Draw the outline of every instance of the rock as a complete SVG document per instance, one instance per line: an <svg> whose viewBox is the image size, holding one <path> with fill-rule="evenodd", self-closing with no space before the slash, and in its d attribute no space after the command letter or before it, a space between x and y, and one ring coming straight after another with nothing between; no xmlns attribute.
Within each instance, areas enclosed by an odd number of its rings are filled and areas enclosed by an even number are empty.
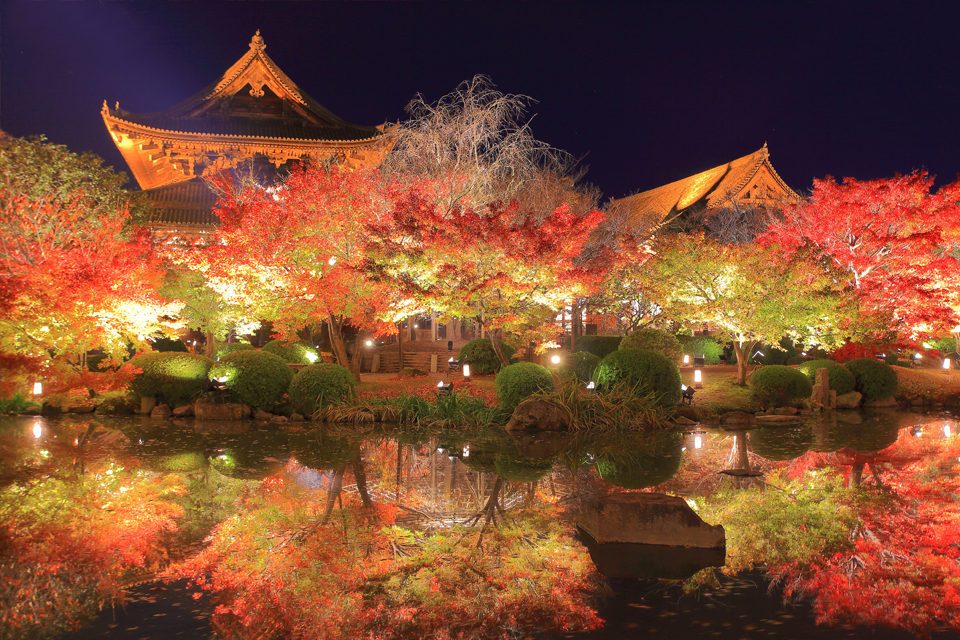
<svg viewBox="0 0 960 640"><path fill-rule="evenodd" d="M194 415L194 410L192 405L183 405L173 409L172 414L173 416L178 418L189 417Z"/></svg>
<svg viewBox="0 0 960 640"><path fill-rule="evenodd" d="M910 405L913 407L921 407L926 404L925 399L921 397L915 397L910 399Z"/></svg>
<svg viewBox="0 0 960 640"><path fill-rule="evenodd" d="M755 417L756 422L762 425L765 424L794 424L799 423L802 419L798 416L792 415L759 415Z"/></svg>
<svg viewBox="0 0 960 640"><path fill-rule="evenodd" d="M776 415L789 416L793 416L799 414L799 409L792 407L789 406L785 407L781 407L775 408L773 414Z"/></svg>
<svg viewBox="0 0 960 640"><path fill-rule="evenodd" d="M305 421L305 420L304 416L299 413L295 412L290 415L289 421L294 422L301 422Z"/></svg>
<svg viewBox="0 0 960 640"><path fill-rule="evenodd" d="M32 403L24 409L23 414L26 415L40 415L42 412L42 405L40 404Z"/></svg>
<svg viewBox="0 0 960 640"><path fill-rule="evenodd" d="M273 414L258 408L253 410L253 418L256 420L260 420L267 421L271 420L274 416Z"/></svg>
<svg viewBox="0 0 960 640"><path fill-rule="evenodd" d="M194 403L194 415L198 418L204 420L239 420L249 417L250 413L250 407L244 404L236 403L219 403L203 402L199 400Z"/></svg>
<svg viewBox="0 0 960 640"><path fill-rule="evenodd" d="M564 431L569 428L571 419L566 409L558 404L548 400L537 398L533 398L522 401L516 408L510 420L506 426L507 431L537 430L550 431Z"/></svg>
<svg viewBox="0 0 960 640"><path fill-rule="evenodd" d="M863 404L864 407L871 408L888 408L897 406L897 400L893 397L879 399L866 401Z"/></svg>
<svg viewBox="0 0 960 640"><path fill-rule="evenodd" d="M153 409L156 405L156 398L152 396L145 396L140 398L140 409L139 413L143 415L149 415Z"/></svg>
<svg viewBox="0 0 960 640"><path fill-rule="evenodd" d="M862 400L862 394L856 391L852 391L847 393L838 395L836 401L836 409L855 409L859 407Z"/></svg>
<svg viewBox="0 0 960 640"><path fill-rule="evenodd" d="M285 424L290 420L286 416L276 415L271 418L271 423L280 424Z"/></svg>
<svg viewBox="0 0 960 640"><path fill-rule="evenodd" d="M171 417L171 410L169 406L165 404L159 404L152 409L149 415L151 419L165 419Z"/></svg>
<svg viewBox="0 0 960 640"><path fill-rule="evenodd" d="M748 425L752 423L755 415L744 412L735 411L722 414L720 418L721 424L728 425Z"/></svg>
<svg viewBox="0 0 960 640"><path fill-rule="evenodd" d="M586 506L577 514L577 525L598 543L636 543L701 548L716 548L725 546L725 535L723 527L706 524L681 497L654 493L619 493L602 497Z"/></svg>
<svg viewBox="0 0 960 640"><path fill-rule="evenodd" d="M81 399L71 403L64 407L63 410L68 413L79 414L84 414L93 413L96 409L96 403L91 399Z"/></svg>
<svg viewBox="0 0 960 640"><path fill-rule="evenodd" d="M672 421L675 425L682 426L694 426L700 423L683 416L679 416L674 416Z"/></svg>

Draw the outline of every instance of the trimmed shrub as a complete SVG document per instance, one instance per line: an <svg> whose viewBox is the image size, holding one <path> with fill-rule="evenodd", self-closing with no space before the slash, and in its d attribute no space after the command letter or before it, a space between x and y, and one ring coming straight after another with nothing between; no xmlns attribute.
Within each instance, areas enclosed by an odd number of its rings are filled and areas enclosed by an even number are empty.
<svg viewBox="0 0 960 640"><path fill-rule="evenodd" d="M594 466L599 475L605 482L629 489L640 489L658 485L671 479L679 469L683 458L682 435L675 431L665 431L659 433L638 435L621 439L617 450L609 453L599 452Z"/></svg>
<svg viewBox="0 0 960 640"><path fill-rule="evenodd" d="M351 399L355 396L356 381L352 373L344 367L336 364L322 363L305 367L295 374L290 384L288 391L291 403L295 410L307 416L311 415L318 409L326 405L338 403Z"/></svg>
<svg viewBox="0 0 960 640"><path fill-rule="evenodd" d="M830 388L836 391L839 396L854 390L855 382L854 376L847 367L829 359L818 359L805 362L799 366L799 370L803 372L808 378L812 385L816 380L816 373L819 369L828 368L829 384Z"/></svg>
<svg viewBox="0 0 960 640"><path fill-rule="evenodd" d="M254 349L253 345L243 342L236 342L232 343L221 343L216 346L215 353L215 359L219 361L228 354L238 351L250 350Z"/></svg>
<svg viewBox="0 0 960 640"><path fill-rule="evenodd" d="M211 368L209 374L210 380L219 380L237 401L258 408L270 407L280 401L290 384L293 374L287 363L274 354L260 350L241 350L229 354Z"/></svg>
<svg viewBox="0 0 960 640"><path fill-rule="evenodd" d="M140 397L155 396L159 401L172 405L182 404L188 402L201 393L207 386L208 374L213 362L204 356L180 352L163 352L155 351L141 354L132 359L132 365L141 370L132 381L130 387Z"/></svg>
<svg viewBox="0 0 960 640"><path fill-rule="evenodd" d="M468 341L460 350L458 356L461 365L465 363L470 365L473 374L483 375L495 373L501 369L501 364L494 351L489 339L481 338ZM503 352L509 361L515 350L501 341Z"/></svg>
<svg viewBox="0 0 960 640"><path fill-rule="evenodd" d="M777 346L771 345L756 345L755 350L761 351L764 355L759 357L757 361L761 362L765 365L787 365L790 361L800 357L795 344L790 338L782 338L779 342Z"/></svg>
<svg viewBox="0 0 960 640"><path fill-rule="evenodd" d="M681 382L679 370L676 364L664 355L651 351L622 349L605 356L595 371L595 380L600 390L608 390L616 386L621 385L632 388L636 395L651 395L655 403L664 407L674 407L679 402L681 394Z"/></svg>
<svg viewBox="0 0 960 640"><path fill-rule="evenodd" d="M548 391L554 388L553 378L549 370L538 364L527 362L521 362L504 367L497 375L495 381L496 391L502 407L511 412L522 400L539 391Z"/></svg>
<svg viewBox="0 0 960 640"><path fill-rule="evenodd" d="M682 354L683 348L679 340L673 335L666 332L650 328L642 328L624 337L620 343L619 350L650 351L662 354L672 361L678 361Z"/></svg>
<svg viewBox="0 0 960 640"><path fill-rule="evenodd" d="M601 359L619 348L623 336L606 336L590 335L588 336L581 336L576 338L574 351L591 353Z"/></svg>
<svg viewBox="0 0 960 640"><path fill-rule="evenodd" d="M711 337L707 336L685 336L680 339L684 352L691 355L691 357L703 357L707 365L719 364L723 355L723 345Z"/></svg>
<svg viewBox="0 0 960 640"><path fill-rule="evenodd" d="M798 369L782 365L765 365L754 371L749 382L752 392L753 399L767 406L780 406L798 399L809 397L812 391L812 386L806 375Z"/></svg>
<svg viewBox="0 0 960 640"><path fill-rule="evenodd" d="M586 383L592 380L595 371L601 359L591 353L583 351L567 354L559 371L564 375L579 382Z"/></svg>
<svg viewBox="0 0 960 640"><path fill-rule="evenodd" d="M886 398L894 395L897 389L898 381L896 373L890 365L872 358L861 358L848 361L846 365L854 377L854 388L863 394L864 400L874 400Z"/></svg>
<svg viewBox="0 0 960 640"><path fill-rule="evenodd" d="M815 440L812 428L808 425L799 425L781 426L767 426L749 431L749 447L751 452L771 461L788 461L799 457L808 451L813 445Z"/></svg>
<svg viewBox="0 0 960 640"><path fill-rule="evenodd" d="M185 343L180 339L174 339L163 336L151 340L151 346L154 351L161 352L188 352L188 349Z"/></svg>
<svg viewBox="0 0 960 640"><path fill-rule="evenodd" d="M280 357L285 362L295 364L313 364L319 359L319 355L316 349L309 345L301 342L286 342L278 340L271 340L264 345L262 350Z"/></svg>

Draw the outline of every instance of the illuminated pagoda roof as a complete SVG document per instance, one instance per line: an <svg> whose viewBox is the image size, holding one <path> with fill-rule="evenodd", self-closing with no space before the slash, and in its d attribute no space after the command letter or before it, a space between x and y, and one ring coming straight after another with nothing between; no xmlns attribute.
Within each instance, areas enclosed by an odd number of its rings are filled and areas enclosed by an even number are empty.
<svg viewBox="0 0 960 640"><path fill-rule="evenodd" d="M626 216L630 225L636 228L648 228L661 224L677 215L694 208L713 209L726 207L736 203L747 207L766 206L780 207L786 203L798 201L800 197L778 174L771 163L768 146L764 144L760 149L752 153L677 181L623 198L611 201L610 208Z"/></svg>
<svg viewBox="0 0 960 640"><path fill-rule="evenodd" d="M137 181L154 205L157 224L183 225L186 219L207 221L190 223L208 225L214 222L212 214L196 211L183 218L184 209L168 221L164 216L172 197L178 202L205 202L209 199L198 179L216 172L232 169L255 157L262 157L277 168L290 161L308 160L339 163L351 168L379 164L390 147L381 127L355 125L337 116L300 89L267 54L264 40L258 30L250 41L248 51L214 82L195 95L163 111L145 114L131 113L116 104L112 109L105 101L101 111L105 125ZM188 182L195 184L156 193L155 189Z"/></svg>

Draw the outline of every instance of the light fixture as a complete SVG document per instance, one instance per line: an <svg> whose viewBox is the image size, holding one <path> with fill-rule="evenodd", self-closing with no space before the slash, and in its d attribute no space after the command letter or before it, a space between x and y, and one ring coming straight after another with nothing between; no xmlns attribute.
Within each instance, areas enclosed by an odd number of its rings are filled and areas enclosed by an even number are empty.
<svg viewBox="0 0 960 640"><path fill-rule="evenodd" d="M367 339L364 344L365 344L365 346L369 348L374 346L374 341L371 339Z"/></svg>
<svg viewBox="0 0 960 640"><path fill-rule="evenodd" d="M311 364L315 363L318 359L318 354L314 352L310 351L309 350L306 354L306 358Z"/></svg>
<svg viewBox="0 0 960 640"><path fill-rule="evenodd" d="M950 438L952 435L952 431L951 424L949 423L945 423L942 430L945 438Z"/></svg>
<svg viewBox="0 0 960 640"><path fill-rule="evenodd" d="M943 370L949 370L951 367L951 359L949 358L944 358L942 365Z"/></svg>
<svg viewBox="0 0 960 640"><path fill-rule="evenodd" d="M462 366L462 370L465 381L469 381L471 374L470 364L465 364Z"/></svg>
<svg viewBox="0 0 960 640"><path fill-rule="evenodd" d="M32 433L35 439L40 439L43 434L43 430L42 423L38 420L34 420L32 427Z"/></svg>
<svg viewBox="0 0 960 640"><path fill-rule="evenodd" d="M440 380L437 385L437 390L439 395L448 395L452 394L453 385L452 382L447 383L442 380Z"/></svg>
<svg viewBox="0 0 960 640"><path fill-rule="evenodd" d="M690 358L689 354L683 354L682 361L683 365L689 365L690 363Z"/></svg>
<svg viewBox="0 0 960 640"><path fill-rule="evenodd" d="M596 384L595 382L591 380L586 385L586 389L592 391L596 389Z"/></svg>
<svg viewBox="0 0 960 640"><path fill-rule="evenodd" d="M336 256L330 256L327 262L329 266L333 266L336 264L337 260Z"/></svg>
<svg viewBox="0 0 960 640"><path fill-rule="evenodd" d="M32 392L34 396L41 396L43 392L42 382L36 380L33 384Z"/></svg>
<svg viewBox="0 0 960 640"><path fill-rule="evenodd" d="M915 360L919 360L923 357L921 353L917 352L913 356Z"/></svg>
<svg viewBox="0 0 960 640"><path fill-rule="evenodd" d="M561 361L561 357L557 354L553 354L550 358L550 363L554 365L558 365Z"/></svg>
<svg viewBox="0 0 960 640"><path fill-rule="evenodd" d="M462 451L462 457L469 457L470 453L470 449L469 445L464 445Z"/></svg>
<svg viewBox="0 0 960 640"><path fill-rule="evenodd" d="M694 449L702 449L703 447L703 436L699 434L698 434L694 436Z"/></svg>
<svg viewBox="0 0 960 640"><path fill-rule="evenodd" d="M702 388L703 378L702 369L695 369L694 374L694 388Z"/></svg>

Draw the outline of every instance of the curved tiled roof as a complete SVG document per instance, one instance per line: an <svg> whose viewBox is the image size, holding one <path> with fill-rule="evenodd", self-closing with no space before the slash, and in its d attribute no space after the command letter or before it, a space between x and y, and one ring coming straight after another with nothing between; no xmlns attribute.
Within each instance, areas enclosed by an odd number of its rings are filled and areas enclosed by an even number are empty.
<svg viewBox="0 0 960 640"><path fill-rule="evenodd" d="M620 212L630 220L631 225L653 226L697 204L709 208L724 206L739 195L761 171L766 171L784 200L794 200L800 197L782 179L770 163L768 146L764 144L759 150L726 163L662 186L612 201L610 207Z"/></svg>
<svg viewBox="0 0 960 640"><path fill-rule="evenodd" d="M151 189L145 191L150 207L148 225L155 227L207 227L218 224L219 220L212 210L216 200L216 195L202 179L193 179Z"/></svg>

